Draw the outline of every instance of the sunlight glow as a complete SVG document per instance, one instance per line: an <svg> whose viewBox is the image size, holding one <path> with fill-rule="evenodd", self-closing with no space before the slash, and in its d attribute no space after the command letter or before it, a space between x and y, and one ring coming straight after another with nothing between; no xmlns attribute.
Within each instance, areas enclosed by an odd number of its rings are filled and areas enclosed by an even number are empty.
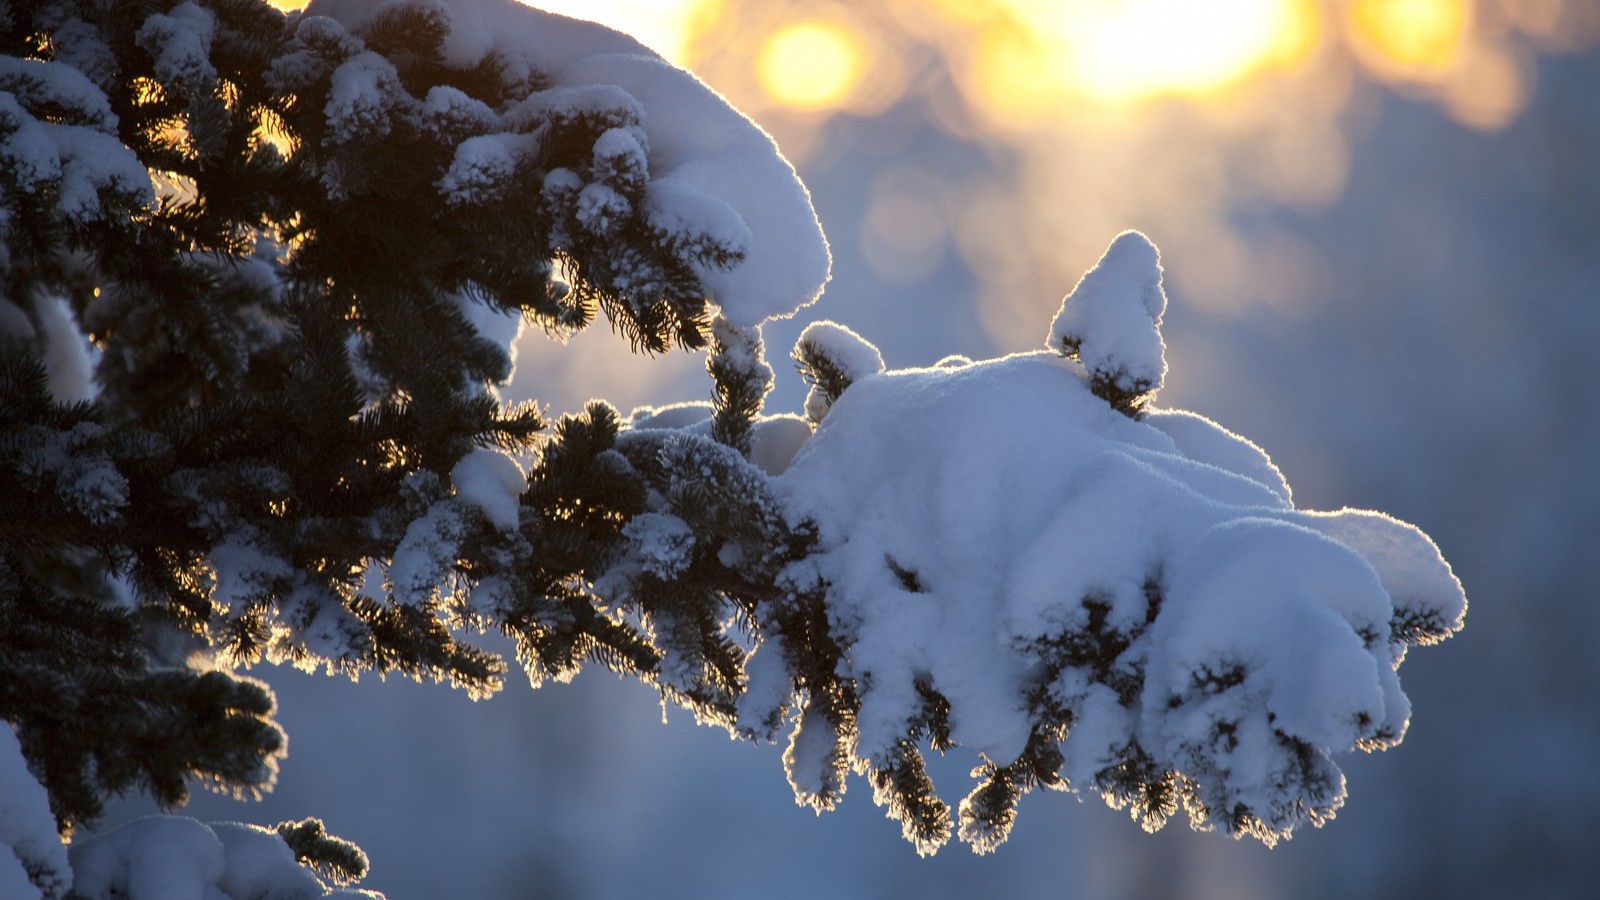
<svg viewBox="0 0 1600 900"><path fill-rule="evenodd" d="M757 61L757 77L768 96L785 105L803 109L815 109L835 106L849 94L859 82L866 67L861 39L845 26L818 20L811 20L789 25L768 37L761 48Z"/></svg>
<svg viewBox="0 0 1600 900"><path fill-rule="evenodd" d="M723 0L518 0L526 5L575 18L596 22L629 34L665 58L680 65L685 65L690 41L706 22L720 14ZM270 5L286 12L305 9L311 0L266 0Z"/></svg>
<svg viewBox="0 0 1600 900"><path fill-rule="evenodd" d="M1470 0L1358 0L1351 9L1351 23L1357 40L1380 52L1387 61L1406 69L1440 70L1450 67L1460 58L1471 24Z"/></svg>
<svg viewBox="0 0 1600 900"><path fill-rule="evenodd" d="M668 60L681 65L686 63L688 45L704 21L718 16L721 5L720 0L520 0L526 4L571 17L597 22L627 33Z"/></svg>
<svg viewBox="0 0 1600 900"><path fill-rule="evenodd" d="M774 3L738 4L725 0L520 0L528 4L626 31L668 59L699 74L751 114L788 110L807 120L819 113L875 114L891 107L926 69L929 49L941 57L970 108L984 124L1028 127L1085 103L1133 114L1164 98L1183 97L1219 111L1248 106L1241 87L1299 78L1298 91L1338 91L1336 74L1351 59L1363 77L1403 87L1444 106L1457 119L1481 128L1501 127L1519 112L1533 78L1520 45L1567 51L1600 40L1600 0L881 0L867 11L849 0L780 0ZM802 156L810 133L799 129L785 137ZM302 7L307 0L268 0L282 9Z"/></svg>
<svg viewBox="0 0 1600 900"><path fill-rule="evenodd" d="M1202 4L1189 0L1083 0L1067 4L1051 0L1002 0L1005 16L1002 28L991 21L978 38L973 74L984 98L1018 111L1065 93L1104 103L1125 103L1171 95L1198 96L1216 92L1270 66L1289 67L1302 62L1317 45L1321 25L1312 0L1214 0Z"/></svg>
<svg viewBox="0 0 1600 900"><path fill-rule="evenodd" d="M1239 80L1273 62L1295 62L1309 50L1316 23L1308 4L1294 0L1217 0L1205 4L1189 0L1128 0L1077 4L1037 3L1042 22L1048 22L1055 36L1064 43L1069 82L1092 98L1105 101L1125 101L1165 94L1204 94ZM1044 12L1052 7L1059 11L1053 17Z"/></svg>

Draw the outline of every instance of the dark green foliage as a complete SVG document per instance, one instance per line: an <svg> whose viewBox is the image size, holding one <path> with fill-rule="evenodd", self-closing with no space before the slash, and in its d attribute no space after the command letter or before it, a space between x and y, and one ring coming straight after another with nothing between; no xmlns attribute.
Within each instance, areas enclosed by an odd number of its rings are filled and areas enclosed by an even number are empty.
<svg viewBox="0 0 1600 900"><path fill-rule="evenodd" d="M1399 644L1414 646L1428 646L1438 643L1455 633L1455 626L1436 615L1409 605L1405 606L1397 605L1396 612L1390 623L1391 640Z"/></svg>
<svg viewBox="0 0 1600 900"><path fill-rule="evenodd" d="M972 774L981 782L962 803L959 811L961 836L978 853L993 852L1007 837L1016 817L1017 806L1023 791L1006 770L989 763L975 769Z"/></svg>
<svg viewBox="0 0 1600 900"><path fill-rule="evenodd" d="M991 853L1006 840L1016 819L1018 803L1023 795L1038 787L1061 790L1069 786L1059 772L1063 761L1060 745L1067 735L1067 728L1059 723L1049 724L1051 717L1046 715L1035 729L1021 755L1011 763L1001 766L987 761L972 771L972 777L980 783L963 801L959 810L961 839L969 844L975 853Z"/></svg>
<svg viewBox="0 0 1600 900"><path fill-rule="evenodd" d="M412 606L401 603L387 604L359 595L350 605L351 610L367 629L370 639L367 651L348 667L355 671L371 669L381 674L396 670L416 680L448 681L476 697L487 696L499 690L503 682L504 663L498 656L454 639L432 605Z"/></svg>
<svg viewBox="0 0 1600 900"><path fill-rule="evenodd" d="M942 754L954 747L950 732L950 702L933 687L930 680L923 678L916 681L915 686L923 701L922 713L913 724L913 733L919 733L926 728L930 748Z"/></svg>
<svg viewBox="0 0 1600 900"><path fill-rule="evenodd" d="M803 330L790 354L802 379L810 387L803 411L814 429L819 425L833 405L855 380L881 372L884 364L876 349L867 341L846 327L830 322L817 322Z"/></svg>
<svg viewBox="0 0 1600 900"><path fill-rule="evenodd" d="M749 458L753 445L753 426L772 387L773 373L765 361L760 331L755 328L736 328L720 319L713 324L711 349L706 365L714 386L713 437Z"/></svg>
<svg viewBox="0 0 1600 900"><path fill-rule="evenodd" d="M618 448L661 502L650 520L638 519L624 531L630 540L604 586L651 630L664 656L657 676L660 687L704 719L734 729L734 703L742 687L745 652L727 625L731 617L752 629L760 618L756 605L776 592L771 584L777 569L794 557L786 542L788 531L762 473L730 446L700 437L679 434L663 439L642 431L628 436ZM659 552L660 529L692 535L692 541L675 554Z"/></svg>
<svg viewBox="0 0 1600 900"><path fill-rule="evenodd" d="M1146 611L1144 621L1126 633L1109 625L1110 604L1100 599L1086 596L1082 601L1087 621L1085 627L1069 629L1037 640L1023 650L1041 661L1044 666L1031 699L1034 706L1046 714L1046 721L1060 720L1066 724L1047 687L1067 668L1086 670L1093 681L1110 687L1124 704L1132 704L1142 689L1143 681L1137 665L1125 662L1124 654L1155 620L1161 607L1162 597L1157 579L1151 578L1145 582Z"/></svg>
<svg viewBox="0 0 1600 900"><path fill-rule="evenodd" d="M62 832L99 815L105 797L140 788L165 805L182 805L188 795L187 779L194 778L234 793L253 794L271 788L285 744L284 735L270 719L274 702L265 686L224 673L151 668L135 622L126 612L102 608L89 598L50 596L38 581L6 572L0 585L0 643L9 649L1 666L0 715L15 725L27 758L47 788Z"/></svg>
<svg viewBox="0 0 1600 900"><path fill-rule="evenodd" d="M518 659L536 687L548 680L569 681L587 660L597 660L616 672L644 676L653 671L660 655L640 631L614 611L603 608L586 587L622 540L621 528L627 518L645 511L645 487L626 459L614 449L619 422L614 408L596 401L580 415L562 417L528 477L520 539L506 549L519 563L504 570L505 585L495 595L492 615L517 643Z"/></svg>
<svg viewBox="0 0 1600 900"><path fill-rule="evenodd" d="M513 634L532 677L568 678L589 658L654 681L662 655L650 635L584 586L623 542L622 525L644 509L644 482L615 450L616 415L598 410L557 427L533 475L520 531L501 533L451 490L451 472L476 447L528 454L548 429L534 405L503 406L486 388L509 375L509 358L471 322L482 311L525 318L557 334L586 325L598 310L645 349L706 344L706 299L692 266L736 264L739 253L708 238L658 233L638 208L647 175L625 156L595 157L596 139L608 130L638 128L637 109L501 117L544 85L536 67L492 55L471 69L451 69L439 52L450 22L429 4L394 5L359 35L246 0L200 2L210 40L193 39L195 10L172 3L53 0L14 8L0 26L0 52L28 63L0 81L19 111L0 116L0 137L22 128L73 126L122 148L95 158L121 174L75 208L60 177L0 167L0 289L37 332L51 297L63 297L100 349L95 403L59 404L50 397L37 346L17 339L0 346L0 484L6 494L0 643L6 678L1 711L45 781L63 828L94 818L104 797L137 788L179 805L191 779L246 794L268 787L283 744L264 685L186 666L193 650L235 665L275 659L304 667L449 680L479 695L499 689L505 663L461 640L461 629L496 627ZM650 615L698 655L709 694L692 678L671 692L729 714L743 656L708 615L724 603L714 590L657 591ZM536 139L540 147L485 190L441 190L461 142L495 132ZM373 578L428 523L443 523L436 584L421 594ZM382 102L358 128L327 117L334 73L354 59L378 80ZM618 192L632 207L607 229L579 220L573 198L544 187L557 168ZM423 102L441 84L461 92L446 110ZM554 277L557 258L575 281L570 289Z"/></svg>
<svg viewBox="0 0 1600 900"><path fill-rule="evenodd" d="M1113 808L1127 809L1130 815L1145 831L1152 832L1159 830L1178 810L1180 803L1202 814L1196 821L1203 820L1209 813L1194 795L1192 782L1180 775L1157 765L1144 749L1134 743L1125 748L1116 764L1098 773L1095 787L1102 793Z"/></svg>
<svg viewBox="0 0 1600 900"><path fill-rule="evenodd" d="M91 408L82 404L64 406L49 399L44 369L34 357L7 345L0 352L0 478L0 495L7 498L7 514L0 518L0 692L0 717L15 725L28 762L41 774L62 832L99 815L105 797L140 788L169 806L182 803L188 795L187 779L194 778L241 794L270 789L286 740L271 718L274 701L263 684L222 673L159 665L146 645L165 629L141 627L141 613L127 608L114 578L126 563L123 509L139 496L138 466L127 465L134 478L123 478L113 460L140 461L150 444L105 429L90 420Z"/></svg>
<svg viewBox="0 0 1600 900"><path fill-rule="evenodd" d="M1136 380L1131 388L1125 389L1120 384L1121 379L1117 377L1109 377L1100 373L1093 373L1090 382L1090 389L1095 395L1100 397L1118 411L1131 418L1137 419L1141 417L1143 408L1154 396L1153 384L1144 380Z"/></svg>

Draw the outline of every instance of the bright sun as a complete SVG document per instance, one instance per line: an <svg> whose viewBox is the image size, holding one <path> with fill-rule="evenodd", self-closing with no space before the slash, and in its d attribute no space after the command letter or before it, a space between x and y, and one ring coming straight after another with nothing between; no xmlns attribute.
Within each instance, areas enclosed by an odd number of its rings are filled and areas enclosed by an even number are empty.
<svg viewBox="0 0 1600 900"><path fill-rule="evenodd" d="M757 58L757 75L764 92L778 102L791 107L816 109L837 105L858 82L864 70L865 60L860 40L846 27L816 19L787 26L766 39Z"/></svg>
<svg viewBox="0 0 1600 900"><path fill-rule="evenodd" d="M1047 0L1009 0L1020 22L1027 23L1035 44L1045 56L1041 68L1063 87L1097 101L1122 102L1169 94L1204 94L1238 81L1269 64L1295 62L1309 50L1315 36L1315 14L1308 0L1096 0L1064 4Z"/></svg>
<svg viewBox="0 0 1600 900"><path fill-rule="evenodd" d="M1357 0L1352 9L1351 23L1358 40L1373 47L1391 62L1407 68L1436 69L1448 67L1459 57L1471 25L1469 4L1464 0Z"/></svg>

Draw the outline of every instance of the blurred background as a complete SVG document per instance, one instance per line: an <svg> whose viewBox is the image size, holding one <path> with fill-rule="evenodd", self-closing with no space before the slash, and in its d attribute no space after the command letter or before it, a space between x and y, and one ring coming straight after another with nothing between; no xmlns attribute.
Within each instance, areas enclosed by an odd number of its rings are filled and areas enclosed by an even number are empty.
<svg viewBox="0 0 1600 900"><path fill-rule="evenodd" d="M1305 508L1374 507L1419 525L1435 539L1465 584L1472 607L1461 637L1414 653L1400 673L1415 710L1410 735L1393 752L1343 757L1351 798L1335 821L1273 850L1172 824L1153 837L1094 797L1030 794L1011 841L986 858L957 845L920 860L857 780L840 811L819 818L794 804L775 748L735 744L600 669L536 692L514 679L502 694L478 704L437 685L359 684L268 670L292 744L275 793L256 804L200 796L190 815L263 823L316 814L374 858L368 885L396 900L427 898L897 898L1078 896L1100 898L1582 897L1600 880L1600 609L1592 545L1600 538L1600 362L1600 2L1575 0L879 0L738 3L733 0L577 1L539 4L625 29L696 73L772 132L808 184L834 253L834 279L819 304L766 330L779 381L768 412L798 411L805 391L783 360L801 326L818 318L844 322L879 346L890 367L925 365L953 352L976 358L1038 348L1061 298L1122 228L1141 228L1162 248L1170 305L1164 324L1170 370L1159 404L1201 412L1268 449ZM625 340L599 326L563 345L527 334L509 398L536 398L559 414L600 396L622 408L709 397L700 357L630 358ZM973 759L957 751L934 776L958 801Z"/></svg>

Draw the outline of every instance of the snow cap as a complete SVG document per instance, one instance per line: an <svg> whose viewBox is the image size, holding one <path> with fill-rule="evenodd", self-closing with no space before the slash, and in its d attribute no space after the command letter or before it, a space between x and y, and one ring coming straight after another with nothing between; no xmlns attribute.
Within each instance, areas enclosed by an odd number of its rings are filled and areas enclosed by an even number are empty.
<svg viewBox="0 0 1600 900"><path fill-rule="evenodd" d="M825 320L811 323L800 334L795 345L794 358L801 361L803 367L811 370L816 378L812 383L804 404L806 418L815 424L823 420L837 393L862 378L882 373L886 368L880 352L874 345L846 326ZM834 378L823 377L818 368L830 369Z"/></svg>
<svg viewBox="0 0 1600 900"><path fill-rule="evenodd" d="M1051 326L1046 346L1081 361L1091 374L1129 392L1152 392L1160 388L1166 369L1159 325L1166 306L1159 251L1143 233L1128 229L1117 236L1094 267L1086 272L1064 300Z"/></svg>

